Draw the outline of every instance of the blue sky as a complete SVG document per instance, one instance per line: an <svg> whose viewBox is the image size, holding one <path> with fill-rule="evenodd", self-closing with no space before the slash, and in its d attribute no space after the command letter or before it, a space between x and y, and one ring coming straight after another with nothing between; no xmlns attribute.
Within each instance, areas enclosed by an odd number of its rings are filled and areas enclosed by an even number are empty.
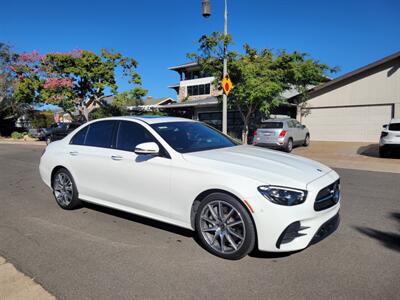
<svg viewBox="0 0 400 300"><path fill-rule="evenodd" d="M166 69L170 66L186 62L186 54L197 49L197 40L202 34L223 30L223 0L211 0L212 16L205 20L201 15L201 0L115 0L111 1L67 0L38 0L34 1L4 1L1 5L2 15L0 19L0 41L11 43L17 52L37 50L42 53L53 51L67 51L77 48L98 51L102 48L114 49L139 61L139 72L142 76L143 86L149 90L149 95L156 97L170 96L175 97L176 93L166 87L179 81L177 73ZM257 48L266 48L296 50L309 53L312 57L332 66L339 66L341 70L335 77L400 50L400 0L363 0L310 1L229 0L229 31L233 36L235 44L234 48L240 50L242 44L246 42ZM124 81L119 79L120 91L126 90L131 87Z"/></svg>

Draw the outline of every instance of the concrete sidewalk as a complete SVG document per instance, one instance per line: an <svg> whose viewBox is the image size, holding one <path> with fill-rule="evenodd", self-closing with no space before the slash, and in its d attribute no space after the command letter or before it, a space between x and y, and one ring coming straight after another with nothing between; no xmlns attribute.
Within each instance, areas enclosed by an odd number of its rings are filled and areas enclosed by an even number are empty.
<svg viewBox="0 0 400 300"><path fill-rule="evenodd" d="M298 155L306 157L320 162L334 168L339 168L363 170L370 171L383 172L400 173L400 156L389 158L379 158L379 144L354 142L326 142L312 141L309 147L298 147L294 149L292 153Z"/></svg>
<svg viewBox="0 0 400 300"><path fill-rule="evenodd" d="M32 279L28 277L20 272L11 264L7 262L4 258L0 256L0 300L18 300L22 299L27 300L32 299L39 299L44 300L51 299L55 299L55 297L51 295Z"/></svg>
<svg viewBox="0 0 400 300"><path fill-rule="evenodd" d="M26 141L21 139L21 140L8 139L4 138L0 138L0 144L4 144L21 145L33 145L42 146L46 146L46 142L44 141L28 140Z"/></svg>

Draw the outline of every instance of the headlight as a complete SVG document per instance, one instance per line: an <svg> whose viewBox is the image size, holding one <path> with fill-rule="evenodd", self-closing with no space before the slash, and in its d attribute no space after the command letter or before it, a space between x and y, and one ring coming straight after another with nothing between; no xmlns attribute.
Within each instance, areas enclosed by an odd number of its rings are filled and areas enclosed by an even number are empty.
<svg viewBox="0 0 400 300"><path fill-rule="evenodd" d="M288 206L298 205L304 202L307 196L307 191L296 189L283 187L273 186L261 186L257 189L262 195L270 201L276 204Z"/></svg>

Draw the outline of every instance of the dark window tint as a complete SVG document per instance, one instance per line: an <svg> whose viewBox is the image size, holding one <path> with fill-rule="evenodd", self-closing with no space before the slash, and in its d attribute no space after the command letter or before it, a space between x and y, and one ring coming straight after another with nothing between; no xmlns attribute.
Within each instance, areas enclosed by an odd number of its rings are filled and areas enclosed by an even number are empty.
<svg viewBox="0 0 400 300"><path fill-rule="evenodd" d="M121 121L119 127L116 144L116 148L121 150L130 151L134 151L134 150L138 144L148 142L154 142L155 140L151 134L141 125L133 122L125 121Z"/></svg>
<svg viewBox="0 0 400 300"><path fill-rule="evenodd" d="M111 145L112 141L113 129L115 122L116 121L100 121L90 125L86 138L85 145L89 146L109 148Z"/></svg>
<svg viewBox="0 0 400 300"><path fill-rule="evenodd" d="M278 128L283 128L283 122L266 122L264 123L263 123L261 127L264 128L269 128L273 129Z"/></svg>
<svg viewBox="0 0 400 300"><path fill-rule="evenodd" d="M389 124L389 128L388 129L392 131L400 131L400 123L391 123L393 124Z"/></svg>
<svg viewBox="0 0 400 300"><path fill-rule="evenodd" d="M84 145L86 134L89 126L86 126L75 134L71 140L70 143L76 145Z"/></svg>

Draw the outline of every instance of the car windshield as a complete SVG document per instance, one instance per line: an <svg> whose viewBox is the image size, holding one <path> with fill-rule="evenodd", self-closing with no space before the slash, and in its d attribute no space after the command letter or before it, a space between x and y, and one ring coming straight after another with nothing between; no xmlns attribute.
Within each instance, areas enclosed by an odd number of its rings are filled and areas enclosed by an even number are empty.
<svg viewBox="0 0 400 300"><path fill-rule="evenodd" d="M211 127L203 123L197 122L167 122L165 123L159 123L151 125L154 130L175 150L181 153L185 153L231 147L238 145L238 143Z"/></svg>
<svg viewBox="0 0 400 300"><path fill-rule="evenodd" d="M264 122L266 123L262 124L261 128L272 129L276 129L283 128L283 122Z"/></svg>

